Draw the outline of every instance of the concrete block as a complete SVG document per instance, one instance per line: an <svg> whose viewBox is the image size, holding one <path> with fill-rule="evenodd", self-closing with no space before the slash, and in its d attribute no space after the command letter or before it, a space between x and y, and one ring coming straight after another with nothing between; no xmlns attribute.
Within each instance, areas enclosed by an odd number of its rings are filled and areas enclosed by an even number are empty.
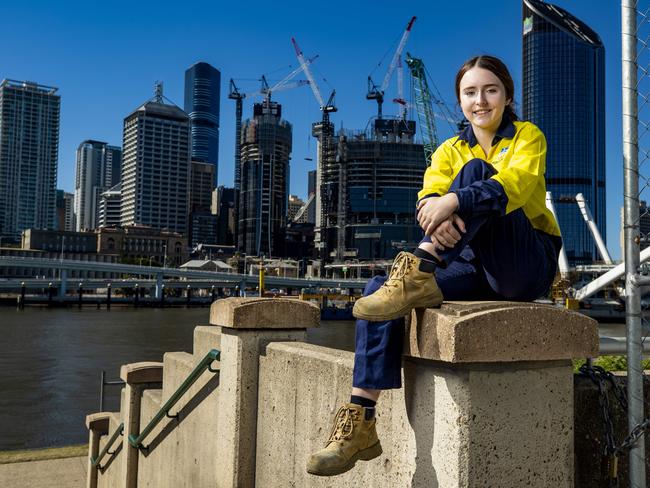
<svg viewBox="0 0 650 488"><path fill-rule="evenodd" d="M148 486L162 488L216 486L216 476L214 464L215 449L220 440L216 432L217 416L217 406L219 375L206 370L197 381L179 400L169 413L177 418L163 418L159 425L144 441L148 449L140 453L139 486ZM187 353L165 353L163 390L154 397L149 398L147 409L143 413L141 420L143 428L176 390L194 368L196 364L194 357ZM150 396L146 391L143 400Z"/></svg>
<svg viewBox="0 0 650 488"><path fill-rule="evenodd" d="M196 366L198 361L193 355L183 352L173 352L164 354L164 377L162 393L162 397L163 403L168 401L169 399L189 376ZM181 410L190 402L196 402L198 394L203 399L207 400L207 395L215 395L218 393L216 389L219 382L218 374L205 370L191 387L181 397L173 408L171 413L172 415Z"/></svg>
<svg viewBox="0 0 650 488"><path fill-rule="evenodd" d="M158 448L150 450L151 452L140 451L138 455L138 488L159 488L161 474L165 468L170 469L169 462L161 456L162 450ZM140 419L141 426L146 426L147 424L159 410L162 405L162 389L150 389L143 392L141 404ZM159 436L164 427L168 422L167 418L159 424L145 440L146 446Z"/></svg>
<svg viewBox="0 0 650 488"><path fill-rule="evenodd" d="M268 346L266 355L260 358L259 412L256 463L256 486L309 487L410 487L421 450L416 444L416 438L410 426L406 411L403 390L390 390L382 393L377 412L377 428L384 452L382 456L369 462L360 461L353 470L331 479L309 475L305 470L309 455L324 446L329 436L334 416L341 405L349 401L354 353L297 342L293 343L273 343Z"/></svg>
<svg viewBox="0 0 650 488"><path fill-rule="evenodd" d="M138 435L140 431L141 410L141 400L143 391L154 388L160 388L162 377L162 362L142 362L123 365L120 371L120 376L126 383L123 394L121 413L124 424L123 444L124 458L122 464L122 475L121 486L128 488L136 488L138 475L138 449L130 445L128 439L130 435Z"/></svg>
<svg viewBox="0 0 650 488"><path fill-rule="evenodd" d="M86 416L86 426L89 431L88 456L86 474L86 488L97 488L98 476L98 468L91 463L92 459L96 459L100 451L100 438L108 433L110 421L109 418L109 412L98 412Z"/></svg>
<svg viewBox="0 0 650 488"><path fill-rule="evenodd" d="M597 322L581 314L552 306L532 303L506 302L445 302L439 309L414 309L407 323L407 337L404 354L413 357L457 363L472 362L493 362L540 361L592 357L597 356L599 344Z"/></svg>
<svg viewBox="0 0 650 488"><path fill-rule="evenodd" d="M127 383L134 384L162 382L162 370L163 364L160 362L139 362L122 365L120 371L120 378Z"/></svg>
<svg viewBox="0 0 650 488"><path fill-rule="evenodd" d="M217 326L198 326L194 329L193 344L193 353L196 361L202 360L209 351L213 349L220 349L220 345L221 327ZM216 361L211 364L213 368L219 368L219 361Z"/></svg>
<svg viewBox="0 0 650 488"><path fill-rule="evenodd" d="M217 487L244 488L255 486L255 457L257 426L259 356L263 353L270 342L281 341L305 341L305 329L291 330L242 330L223 327L221 337L221 356L217 427L217 432L220 439L215 455ZM220 300L217 304L222 302L228 300Z"/></svg>
<svg viewBox="0 0 650 488"><path fill-rule="evenodd" d="M112 454L107 454L102 460L100 464L98 479L97 484L97 488L123 488L124 486L122 479L122 468L124 461L124 454L122 451L122 437L118 437L108 451ZM120 414L112 411L109 415L109 426L107 435L101 437L100 441L99 450L103 450L108 441L112 435L119 426L121 422Z"/></svg>
<svg viewBox="0 0 650 488"><path fill-rule="evenodd" d="M454 365L444 363L405 359L404 368L406 408L419 452L428 452L424 459L418 460L412 486L436 486L454 488L498 487L502 488L539 487L573 487L573 381L570 362L531 362L527 363Z"/></svg>
<svg viewBox="0 0 650 488"><path fill-rule="evenodd" d="M289 329L317 327L320 323L320 308L316 305L309 302L284 298L228 298L215 301L211 306L210 324L229 328L258 329Z"/></svg>

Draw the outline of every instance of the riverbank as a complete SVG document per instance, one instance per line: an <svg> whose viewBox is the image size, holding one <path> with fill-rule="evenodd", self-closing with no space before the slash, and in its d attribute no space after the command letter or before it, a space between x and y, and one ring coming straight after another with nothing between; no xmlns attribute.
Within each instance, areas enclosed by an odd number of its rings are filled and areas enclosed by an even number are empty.
<svg viewBox="0 0 650 488"><path fill-rule="evenodd" d="M69 446L52 448L37 449L0 451L0 465L39 461L44 461L69 458L73 457L86 456L88 452L88 444L78 444Z"/></svg>

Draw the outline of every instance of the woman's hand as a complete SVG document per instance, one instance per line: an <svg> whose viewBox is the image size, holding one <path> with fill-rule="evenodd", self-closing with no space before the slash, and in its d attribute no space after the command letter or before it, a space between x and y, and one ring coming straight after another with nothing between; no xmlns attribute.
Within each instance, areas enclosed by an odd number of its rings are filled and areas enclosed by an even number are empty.
<svg viewBox="0 0 650 488"><path fill-rule="evenodd" d="M461 238L461 232L465 234L466 230L465 225L462 219L456 214L452 214L452 216L435 228L430 237L432 242L436 249L442 251L446 248L453 248Z"/></svg>
<svg viewBox="0 0 650 488"><path fill-rule="evenodd" d="M431 236L436 228L443 222L451 217L459 207L457 195L453 193L448 193L441 197L430 197L419 202L417 208L418 210L417 219L420 226L424 231L425 235Z"/></svg>

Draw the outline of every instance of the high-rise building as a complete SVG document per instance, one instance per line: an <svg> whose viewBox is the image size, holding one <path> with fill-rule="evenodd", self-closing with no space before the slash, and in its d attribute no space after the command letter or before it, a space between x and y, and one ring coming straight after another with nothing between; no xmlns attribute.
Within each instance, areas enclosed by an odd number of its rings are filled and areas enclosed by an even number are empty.
<svg viewBox="0 0 650 488"><path fill-rule="evenodd" d="M523 118L538 125L547 138L546 182L548 191L552 193L566 253L571 264L588 264L599 258L592 236L584 222L574 198L577 193L582 193L591 209L601 235L606 236L605 189L605 50L601 39L591 28L562 8L537 0L523 0Z"/></svg>
<svg viewBox="0 0 650 488"><path fill-rule="evenodd" d="M99 213L99 202L102 194L120 182L122 152L119 147L111 146L104 142L92 140L86 140L79 145L76 154L75 208L76 231L91 230L99 227L98 217Z"/></svg>
<svg viewBox="0 0 650 488"><path fill-rule="evenodd" d="M101 194L99 202L98 217L98 227L120 227L121 195L121 183L118 184Z"/></svg>
<svg viewBox="0 0 650 488"><path fill-rule="evenodd" d="M217 216L211 212L213 194L214 174L216 169L213 164L196 161L191 161L190 199L189 241L192 247L202 244L217 244Z"/></svg>
<svg viewBox="0 0 650 488"><path fill-rule="evenodd" d="M288 208L287 215L288 221L293 221L296 216L305 203L302 199L295 195L289 195L288 204ZM306 215L304 215L299 222L304 224L306 221Z"/></svg>
<svg viewBox="0 0 650 488"><path fill-rule="evenodd" d="M284 252L284 231L286 224L290 156L292 147L292 127L288 122L281 119L281 105L268 99L263 102L254 104L254 118L245 121L242 126L241 161L241 188L240 192L238 246L240 250L249 255L283 256Z"/></svg>
<svg viewBox="0 0 650 488"><path fill-rule="evenodd" d="M190 191L190 209L192 212L197 211L210 211L211 208L215 167L213 164L196 161L191 161L191 168Z"/></svg>
<svg viewBox="0 0 650 488"><path fill-rule="evenodd" d="M314 200L309 206L307 212L307 217L306 222L314 224L316 223L316 204L315 197L317 185L317 170L312 170L308 172L308 201L314 194Z"/></svg>
<svg viewBox="0 0 650 488"><path fill-rule="evenodd" d="M319 140L323 160L319 162L320 181L317 197L317 247L320 257L324 260L353 258L364 259L386 259L394 257L399 251L416 247L422 236L422 232L415 219L415 207L426 164L422 145L414 142L415 122L401 119L376 119L373 131L356 132L341 129L335 136L332 125L324 127L322 123L314 124L313 133Z"/></svg>
<svg viewBox="0 0 650 488"><path fill-rule="evenodd" d="M204 62L198 62L185 71L185 86L184 109L191 119L191 154L192 160L211 164L215 167L213 187L217 187L218 167L219 136L220 102L220 89L221 75L219 70Z"/></svg>
<svg viewBox="0 0 650 488"><path fill-rule="evenodd" d="M0 236L7 237L16 242L20 242L22 230L30 228L39 229L53 229L57 226L56 219L56 188L59 134L60 106L60 96L56 94L57 88L41 85L33 82L9 80L5 79L0 84Z"/></svg>
<svg viewBox="0 0 650 488"><path fill-rule="evenodd" d="M74 212L74 194L66 192L63 190L56 190L56 213L57 223L56 230L73 231L75 230Z"/></svg>
<svg viewBox="0 0 650 488"><path fill-rule="evenodd" d="M190 120L186 113L175 105L163 102L162 85L157 84L155 97L139 107L124 119L121 209L121 226L140 225L150 226L155 229L163 229L186 235L188 229L190 162Z"/></svg>
<svg viewBox="0 0 650 488"><path fill-rule="evenodd" d="M223 245L233 245L235 228L236 224L235 219L235 199L237 193L234 188L227 188L223 186L218 186L217 191L218 227L217 243Z"/></svg>

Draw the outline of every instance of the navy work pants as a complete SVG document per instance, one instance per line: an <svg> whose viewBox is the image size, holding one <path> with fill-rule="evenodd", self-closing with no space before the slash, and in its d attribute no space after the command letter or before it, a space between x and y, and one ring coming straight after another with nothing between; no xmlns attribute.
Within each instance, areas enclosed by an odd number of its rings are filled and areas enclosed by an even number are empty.
<svg viewBox="0 0 650 488"><path fill-rule="evenodd" d="M467 229L455 247L437 253L444 263L435 270L436 280L446 300L498 300L531 301L541 296L547 292L555 276L561 239L538 231L533 228L521 208L506 215L460 215ZM356 341L353 386L371 389L401 388L401 357L404 334L404 318L381 322L356 321ZM486 180L496 173L494 168L480 159L475 159L467 162L450 186L450 191L466 187L477 181ZM364 296L374 293L386 280L386 276L378 276L371 279L365 287ZM422 240L432 242L428 236Z"/></svg>

